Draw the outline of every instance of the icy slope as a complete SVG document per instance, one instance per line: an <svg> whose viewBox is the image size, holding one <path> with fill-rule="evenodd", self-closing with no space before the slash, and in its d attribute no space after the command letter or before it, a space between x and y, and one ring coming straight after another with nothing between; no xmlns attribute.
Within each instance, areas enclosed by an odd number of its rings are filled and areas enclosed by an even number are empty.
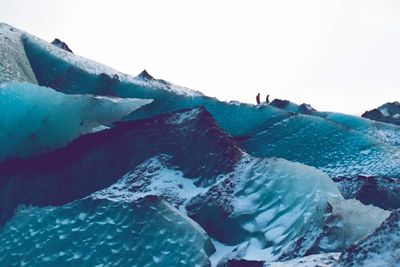
<svg viewBox="0 0 400 267"><path fill-rule="evenodd" d="M299 105L287 100L274 99L270 105L271 105L289 112L303 114L311 115L327 119L349 129L353 129L370 136L385 143L396 146L400 146L400 127L380 122L370 120L356 116L333 112L321 112L314 109L309 105L305 104ZM396 102L387 104L385 105L393 105L382 109L386 110L390 110L392 114L397 112L399 105L396 106Z"/></svg>
<svg viewBox="0 0 400 267"><path fill-rule="evenodd" d="M375 266L379 266L396 267L400 266L400 209L391 214L389 218L372 234L356 243L345 251L340 257L339 262L334 266L352 267Z"/></svg>
<svg viewBox="0 0 400 267"><path fill-rule="evenodd" d="M29 60L27 59L23 45L21 41L22 36L22 32L13 27L6 24L0 22L0 83L14 81L20 82L24 82L37 83L35 76L31 68Z"/></svg>
<svg viewBox="0 0 400 267"><path fill-rule="evenodd" d="M295 114L288 118L280 121L271 125L267 125L253 134L247 139L241 142L246 150L254 156L265 157L276 156L299 162L316 167L328 173L331 177L342 176L357 176L355 175L381 176L385 175L395 177L400 177L400 148L389 145L362 133L326 119L314 116Z"/></svg>
<svg viewBox="0 0 400 267"><path fill-rule="evenodd" d="M212 243L203 230L195 223L164 201L150 197L131 203L121 203L86 199L73 202L64 206L39 208L33 207L21 207L13 218L0 231L0 261L2 266L191 266L210 266L208 256L215 251Z"/></svg>
<svg viewBox="0 0 400 267"><path fill-rule="evenodd" d="M74 139L83 134L95 131L97 127L119 120L123 117L142 106L151 102L151 100L137 99L127 99L110 98L86 95L66 95L48 88L26 83L5 83L0 85L0 110L1 114L0 127L0 161L8 158L27 157L50 151L56 148L66 145Z"/></svg>
<svg viewBox="0 0 400 267"><path fill-rule="evenodd" d="M67 93L90 93L102 95L112 95L123 97L150 98L155 100L150 104L139 109L129 116L129 119L139 119L157 115L163 112L202 105L212 114L218 125L230 134L241 140L243 145L252 155L264 157L276 156L314 166L328 172L331 176L383 175L395 177L400 177L400 148L392 146L398 144L400 130L394 129L380 128L362 121L351 121L349 116L319 113L315 116L315 111L306 105L298 106L289 103L297 112L306 111L313 116L300 115L268 105L255 106L237 103L228 103L220 102L214 99L194 94L182 94L174 91L161 89L153 84L158 81L145 71L136 78L143 83L138 83L115 75L115 72L105 71L101 73L85 66L78 57L54 47L49 48L45 42L27 35L24 41L26 51L40 84L43 84ZM98 66L91 62L91 67ZM382 161L383 157L389 160ZM354 129L349 126L354 125Z"/></svg>
<svg viewBox="0 0 400 267"><path fill-rule="evenodd" d="M134 77L122 73L96 62L76 55L54 45L48 43L34 36L24 33L23 34L23 43L30 62L33 66L36 77L43 83L45 83L52 79L59 79L66 75L72 77L78 77L84 72L93 76L97 76L101 74L118 77L121 81L128 82L137 86L144 86L152 89L156 91L165 91L180 95L191 96L202 96L200 92L172 84L163 80L149 79L143 79L143 76ZM47 75L45 69L50 70L47 65L56 63L59 67ZM84 89L77 84L75 88Z"/></svg>
<svg viewBox="0 0 400 267"><path fill-rule="evenodd" d="M186 177L195 179L197 184L206 185L214 183L218 175L222 175L231 172L242 153L234 140L219 129L208 112L201 108L174 113L166 114L146 120L122 123L111 129L83 136L64 148L28 160L11 160L3 162L0 166L0 223L4 222L19 204L48 205L60 205L86 196L98 190L109 186L139 164L152 157L161 154L171 155L170 166L178 166Z"/></svg>

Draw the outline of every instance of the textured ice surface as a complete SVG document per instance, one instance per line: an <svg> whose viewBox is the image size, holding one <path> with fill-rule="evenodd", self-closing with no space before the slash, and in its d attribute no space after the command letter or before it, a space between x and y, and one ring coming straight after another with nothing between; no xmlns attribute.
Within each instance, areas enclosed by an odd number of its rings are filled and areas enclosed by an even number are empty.
<svg viewBox="0 0 400 267"><path fill-rule="evenodd" d="M211 237L235 249L228 256L262 260L282 258L288 259L306 254L319 241L318 248L333 250L369 233L370 229L380 223L370 219L366 214L374 214L372 209L367 208L356 214L360 221L368 222L370 227L352 223L354 218L343 206L343 200L336 186L328 176L315 168L281 159L256 159L239 150L234 139L219 129L208 112L201 108L162 115L146 120L121 123L108 130L83 136L62 149L31 159L5 162L0 167L0 208L2 221L9 219L15 207L21 204L29 204L41 206L52 205L61 205L89 195L98 190L92 197L106 199L116 202L130 202L144 196L153 195L161 196L189 215L203 227ZM332 212L334 220L334 227L328 227L326 233L321 230ZM338 238L332 237L331 233L339 233ZM332 205L333 212L328 211Z"/></svg>
<svg viewBox="0 0 400 267"><path fill-rule="evenodd" d="M245 160L236 168L235 172L211 187L208 191L197 196L188 204L187 209L189 216L199 223L208 232L210 236L227 245L238 245L236 252L232 253L230 257L257 260L291 258L295 256L302 256L315 246L319 247L319 251L341 249L349 245L357 239L370 233L384 220L386 213L377 208L364 206L360 204L343 200L336 187L329 177L314 168L280 159L261 160L257 159ZM357 206L361 211L352 212L352 208ZM329 212L328 202L333 211ZM321 231L326 227L326 232Z"/></svg>
<svg viewBox="0 0 400 267"><path fill-rule="evenodd" d="M21 41L22 36L22 32L13 27L6 24L0 22L0 83L7 82L24 82L37 83L35 76L31 68L29 61L26 56L24 48Z"/></svg>
<svg viewBox="0 0 400 267"><path fill-rule="evenodd" d="M131 203L115 202L85 199L76 201L64 206L39 208L33 207L21 207L13 218L0 230L0 262L2 266L150 266L210 266L208 256L214 251L214 247L204 231L195 223L168 204L153 197L144 199Z"/></svg>
<svg viewBox="0 0 400 267"><path fill-rule="evenodd" d="M0 85L0 110L1 114L0 127L0 161L7 158L26 157L49 151L62 146L70 142L74 139L83 134L95 131L97 127L116 121L127 115L136 109L152 101L151 100L137 99L122 99L84 95L66 95L48 88L26 83L4 83Z"/></svg>
<svg viewBox="0 0 400 267"><path fill-rule="evenodd" d="M342 253L338 262L335 266L357 267L370 266L387 266L396 267L400 266L400 209L391 214L389 218L372 234L359 241Z"/></svg>
<svg viewBox="0 0 400 267"><path fill-rule="evenodd" d="M338 113L330 113L326 112L324 113L319 113L320 115L326 118L342 125L349 128L354 129L360 132L370 136L378 140L388 144L396 146L400 146L400 126L398 126L380 122L376 122L366 119L355 116Z"/></svg>
<svg viewBox="0 0 400 267"><path fill-rule="evenodd" d="M296 113L305 114L311 115L323 118L336 123L346 128L356 130L360 132L370 136L385 143L392 145L399 146L400 144L400 127L392 125L385 123L373 121L356 116L333 112L321 112L317 111L308 105L306 104L298 105L287 100L276 99L270 104L287 111ZM395 113L398 108L399 104L393 103L388 103L394 106L392 113Z"/></svg>
<svg viewBox="0 0 400 267"><path fill-rule="evenodd" d="M386 175L394 177L400 177L400 152L399 148L381 142L374 138L331 121L316 116L300 115L293 115L293 116L266 127L244 142L245 149L256 156L276 156L299 162L316 167L326 172L331 176L354 176L359 174L370 175Z"/></svg>

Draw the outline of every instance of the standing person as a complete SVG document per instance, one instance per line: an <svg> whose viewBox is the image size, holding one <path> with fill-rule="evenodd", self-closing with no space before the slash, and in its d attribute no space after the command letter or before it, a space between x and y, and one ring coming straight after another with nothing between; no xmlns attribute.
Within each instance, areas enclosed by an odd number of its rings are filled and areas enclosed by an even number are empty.
<svg viewBox="0 0 400 267"><path fill-rule="evenodd" d="M269 98L269 93L266 98L266 103L269 104L270 103Z"/></svg>
<svg viewBox="0 0 400 267"><path fill-rule="evenodd" d="M257 104L260 104L260 93L258 93L256 97Z"/></svg>

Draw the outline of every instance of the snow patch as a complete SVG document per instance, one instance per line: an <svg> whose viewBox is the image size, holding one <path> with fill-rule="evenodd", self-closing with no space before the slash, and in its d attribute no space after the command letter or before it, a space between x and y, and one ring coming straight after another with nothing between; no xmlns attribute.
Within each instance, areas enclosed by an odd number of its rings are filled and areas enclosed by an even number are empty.
<svg viewBox="0 0 400 267"><path fill-rule="evenodd" d="M182 124L191 120L193 120L197 118L197 117L200 113L201 112L199 108L195 108L185 112L178 113L169 119L168 119L167 123L170 124L177 125Z"/></svg>

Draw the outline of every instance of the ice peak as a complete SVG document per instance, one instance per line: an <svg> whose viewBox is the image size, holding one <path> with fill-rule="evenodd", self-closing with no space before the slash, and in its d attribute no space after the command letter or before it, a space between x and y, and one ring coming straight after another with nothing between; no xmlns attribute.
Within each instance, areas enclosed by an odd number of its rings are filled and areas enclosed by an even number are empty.
<svg viewBox="0 0 400 267"><path fill-rule="evenodd" d="M68 46L66 43L57 38L55 38L51 43L52 45L53 43L53 45L65 50L66 51L71 52L69 53L73 53L73 52Z"/></svg>
<svg viewBox="0 0 400 267"><path fill-rule="evenodd" d="M155 80L155 78L149 74L146 70L145 68L138 76L141 79L150 81L148 80Z"/></svg>

